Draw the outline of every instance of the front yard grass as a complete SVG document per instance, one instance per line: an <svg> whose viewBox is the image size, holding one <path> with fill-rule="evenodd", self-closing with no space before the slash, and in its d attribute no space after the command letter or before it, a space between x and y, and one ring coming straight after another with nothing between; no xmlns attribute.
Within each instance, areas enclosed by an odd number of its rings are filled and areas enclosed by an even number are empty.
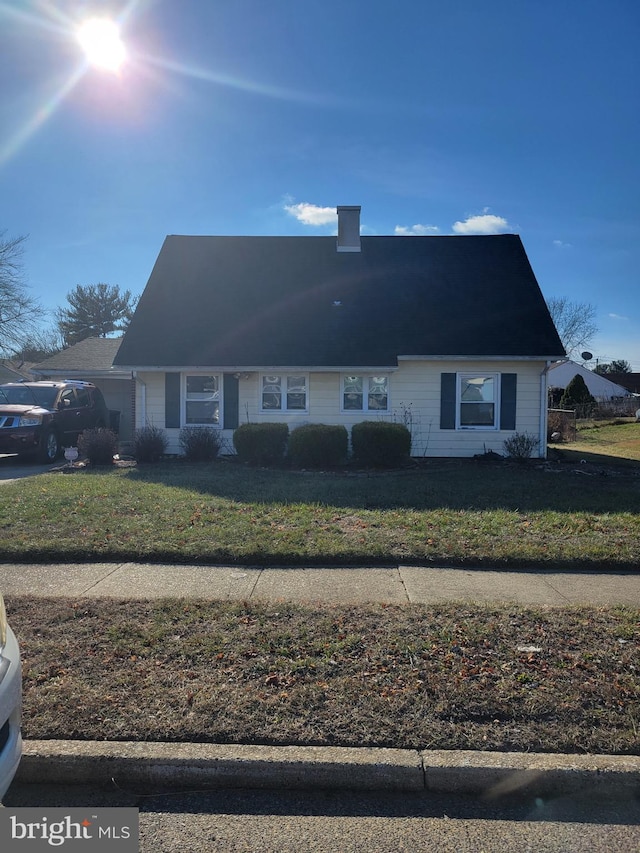
<svg viewBox="0 0 640 853"><path fill-rule="evenodd" d="M156 602L11 598L10 619L21 641L24 672L23 731L27 738L135 740L390 747L424 749L466 749L637 754L640 747L640 686L637 669L640 634L638 611L624 608L531 609L509 606L438 605L434 606L303 607L285 604L205 602L173 600Z"/></svg>
<svg viewBox="0 0 640 853"><path fill-rule="evenodd" d="M476 605L323 607L172 600L158 602L12 597L8 604L10 620L20 640L24 667L24 737L376 746L425 749L467 749L638 754L640 747L639 610L627 608L531 608ZM519 465L478 460L430 460L404 471L311 473L246 468L228 461L195 466L175 461L150 466L41 475L0 487L0 561L132 560L211 563L308 564L427 562L438 564L637 570L640 538L640 468L628 454L619 468L603 448L603 432L596 452L563 449L564 462Z"/></svg>
<svg viewBox="0 0 640 853"><path fill-rule="evenodd" d="M205 465L174 460L155 465L44 474L1 486L0 493L0 560L18 562L41 561L168 561L180 563L318 564L369 564L425 562L450 565L535 566L561 568L637 568L640 537L640 466L624 469L575 463L517 465L476 460L426 460L415 468L391 472L307 472L247 468L231 461L219 461Z"/></svg>

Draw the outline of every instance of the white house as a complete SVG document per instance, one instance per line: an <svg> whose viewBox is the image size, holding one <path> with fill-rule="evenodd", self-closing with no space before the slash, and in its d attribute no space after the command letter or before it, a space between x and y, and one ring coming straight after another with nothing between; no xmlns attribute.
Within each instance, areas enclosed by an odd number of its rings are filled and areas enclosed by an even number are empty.
<svg viewBox="0 0 640 853"><path fill-rule="evenodd" d="M167 236L113 365L132 372L136 382L136 426L151 424L166 429L171 453L179 451L179 430L186 425L205 425L222 431L224 448L232 449L232 432L241 422L282 421L292 427L311 422L351 425L364 420L398 420L410 423L414 456L471 456L491 450L502 453L504 440L516 432L533 434L539 441L540 456L546 455L547 372L565 353L518 235L424 237L360 236L359 207L338 207L339 237Z"/></svg>
<svg viewBox="0 0 640 853"><path fill-rule="evenodd" d="M600 403L607 403L616 402L633 396L627 389L592 371L572 361L566 361L551 365L548 378L550 388L560 388L565 389L571 380L578 374L582 377L591 395Z"/></svg>

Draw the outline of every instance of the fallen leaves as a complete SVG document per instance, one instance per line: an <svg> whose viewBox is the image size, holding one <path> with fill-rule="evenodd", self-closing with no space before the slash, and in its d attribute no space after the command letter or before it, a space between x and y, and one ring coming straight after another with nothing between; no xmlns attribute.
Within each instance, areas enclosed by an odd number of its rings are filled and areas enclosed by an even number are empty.
<svg viewBox="0 0 640 853"><path fill-rule="evenodd" d="M12 599L10 619L21 640L25 680L25 737L223 740L289 743L368 744L408 747L512 749L566 751L579 747L599 752L639 750L640 679L636 667L640 645L638 614L625 608L539 611L514 607L435 606L301 607L285 604L202 602L133 602ZM60 638L64 638L64 661L60 655Z"/></svg>

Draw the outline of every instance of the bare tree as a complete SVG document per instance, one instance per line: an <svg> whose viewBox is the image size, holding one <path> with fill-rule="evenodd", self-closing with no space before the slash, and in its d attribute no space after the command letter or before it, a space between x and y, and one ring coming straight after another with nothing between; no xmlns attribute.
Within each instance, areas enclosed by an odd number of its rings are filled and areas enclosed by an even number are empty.
<svg viewBox="0 0 640 853"><path fill-rule="evenodd" d="M569 357L574 356L582 350L586 348L598 331L598 327L595 322L596 316L596 308L588 303L573 302L564 297L551 297L547 302L550 313L566 352Z"/></svg>
<svg viewBox="0 0 640 853"><path fill-rule="evenodd" d="M64 347L64 343L60 334L56 327L38 329L34 331L22 341L21 346L14 351L14 359L24 362L36 363L44 360L60 352Z"/></svg>
<svg viewBox="0 0 640 853"><path fill-rule="evenodd" d="M3 230L0 234L0 352L11 355L21 348L22 344L36 329L41 316L42 310L37 300L30 296L24 281L22 259L25 236L6 238Z"/></svg>

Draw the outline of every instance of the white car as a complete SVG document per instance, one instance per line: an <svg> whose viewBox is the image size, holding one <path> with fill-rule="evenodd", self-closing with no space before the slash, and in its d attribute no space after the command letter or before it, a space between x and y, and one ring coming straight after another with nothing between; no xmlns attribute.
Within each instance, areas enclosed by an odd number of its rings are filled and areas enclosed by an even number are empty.
<svg viewBox="0 0 640 853"><path fill-rule="evenodd" d="M20 763L22 751L21 724L22 679L20 655L17 640L7 621L4 601L0 593L0 802L8 789Z"/></svg>

